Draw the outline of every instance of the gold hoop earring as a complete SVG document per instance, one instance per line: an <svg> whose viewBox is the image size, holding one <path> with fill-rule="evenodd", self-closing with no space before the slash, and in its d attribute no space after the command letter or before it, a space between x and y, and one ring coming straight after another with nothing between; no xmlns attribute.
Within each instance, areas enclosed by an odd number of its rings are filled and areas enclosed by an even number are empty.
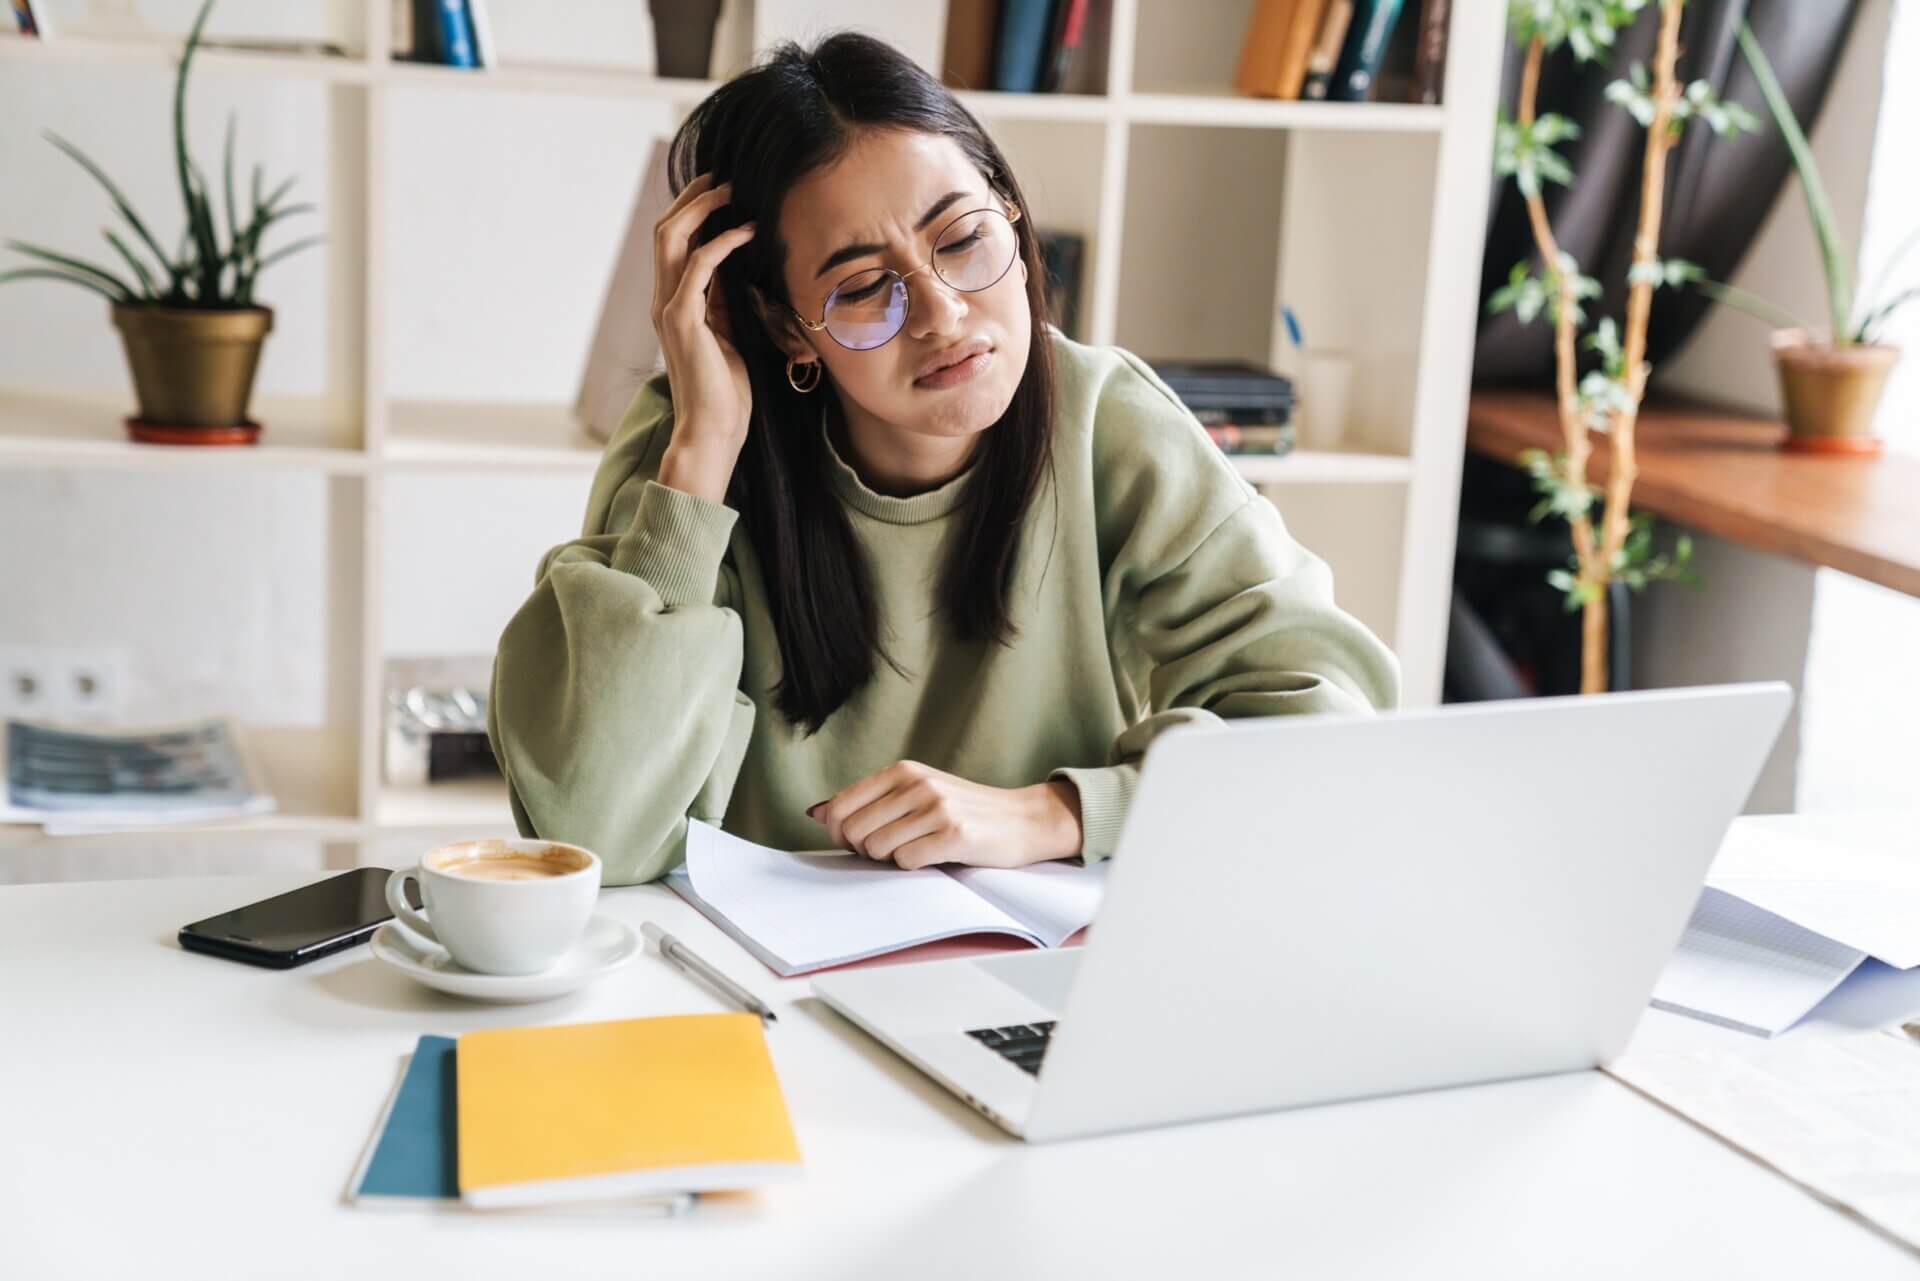
<svg viewBox="0 0 1920 1281"><path fill-rule="evenodd" d="M802 364L791 357L786 365L786 374L788 382L796 392L803 394L809 393L819 385L824 371L820 361L813 361ZM796 378L796 364L803 373L801 378ZM804 374L807 370L812 370L810 377Z"/></svg>

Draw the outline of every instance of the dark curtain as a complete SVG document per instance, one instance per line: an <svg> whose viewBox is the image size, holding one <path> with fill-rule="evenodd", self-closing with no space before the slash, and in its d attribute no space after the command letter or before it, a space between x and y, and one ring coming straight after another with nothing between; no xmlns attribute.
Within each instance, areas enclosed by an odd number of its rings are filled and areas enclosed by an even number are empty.
<svg viewBox="0 0 1920 1281"><path fill-rule="evenodd" d="M1696 121L1670 153L1659 253L1699 263L1714 280L1731 276L1792 170L1789 155L1735 39L1742 17L1750 23L1805 130L1811 132L1857 10L1859 0L1689 0L1684 10L1677 73L1682 84L1704 78L1720 96L1748 107L1761 121L1760 131L1723 141ZM1581 137L1558 148L1576 171L1572 186L1547 185L1544 199L1557 240L1607 291L1589 314L1625 315L1626 280L1639 206L1644 131L1622 108L1604 100L1604 88L1637 60L1651 66L1658 25L1658 4L1651 2L1604 65L1579 66L1566 50L1549 57L1542 71L1537 109L1567 116L1581 125ZM1484 300L1505 281L1513 264L1537 258L1522 199L1511 179L1501 183L1492 209L1482 275L1482 309L1474 369L1476 384L1547 384L1553 375L1552 327L1543 317L1522 326L1511 312L1488 316ZM1695 289L1660 289L1649 324L1647 356L1655 365L1679 348L1712 303ZM1508 41L1503 100L1512 115L1524 52Z"/></svg>

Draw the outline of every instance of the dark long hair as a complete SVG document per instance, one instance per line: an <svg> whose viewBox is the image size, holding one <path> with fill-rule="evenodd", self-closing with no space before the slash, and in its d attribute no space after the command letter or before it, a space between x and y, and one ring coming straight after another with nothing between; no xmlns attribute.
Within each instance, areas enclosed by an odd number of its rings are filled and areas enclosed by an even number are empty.
<svg viewBox="0 0 1920 1281"><path fill-rule="evenodd" d="M946 136L955 142L993 188L1028 215L1015 222L1033 322L1029 357L1018 389L1002 417L986 432L970 471L966 499L937 587L940 609L956 636L1010 645L1014 636L1008 601L1025 516L1052 462L1054 364L1046 327L1045 277L1031 217L1013 173L997 146L948 90L905 55L873 37L841 32L811 47L779 44L759 65L722 85L698 105L677 132L669 154L670 183L675 194L702 172L733 184L731 203L702 226L701 241L752 218L759 224L754 240L732 253L716 275L750 379L753 420L728 492L762 567L783 670L774 695L780 712L811 734L870 680L884 652L870 570L832 485L826 445L818 428L821 399L794 392L785 375L785 355L762 320L753 289L779 304L789 304L777 228L782 201L796 182L847 153L862 128L896 128Z"/></svg>

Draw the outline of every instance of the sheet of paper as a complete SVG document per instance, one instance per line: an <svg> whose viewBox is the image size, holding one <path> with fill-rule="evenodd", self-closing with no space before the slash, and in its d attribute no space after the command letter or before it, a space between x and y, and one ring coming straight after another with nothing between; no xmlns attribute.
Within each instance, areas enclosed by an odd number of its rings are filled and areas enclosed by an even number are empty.
<svg viewBox="0 0 1920 1281"><path fill-rule="evenodd" d="M757 944L756 954L780 973L794 973L869 956L914 943L979 931L999 931L1027 935L1020 923L940 871L931 868L911 871L841 855L794 854L763 847L696 820L688 824L685 875L697 897L725 917L743 944Z"/></svg>
<svg viewBox="0 0 1920 1281"><path fill-rule="evenodd" d="M1764 820L1735 820L1707 879L1707 884L1840 943L1859 949L1901 970L1920 966L1920 820L1903 844L1875 845L1845 838L1839 830L1823 838L1777 831Z"/></svg>
<svg viewBox="0 0 1920 1281"><path fill-rule="evenodd" d="M1105 891L1107 864L1104 860L1087 866L1061 861L1050 861L1015 869L1005 869L958 866L945 869L949 876L1027 926L1047 947L1054 947L1092 922Z"/></svg>
<svg viewBox="0 0 1920 1281"><path fill-rule="evenodd" d="M1834 941L1710 886L1704 891L1678 946L1655 986L1652 1005L1762 1036L1772 1036L1792 1025L1820 1002L1864 960L1866 952Z"/></svg>
<svg viewBox="0 0 1920 1281"><path fill-rule="evenodd" d="M1909 1247L1920 1248L1920 1046L1898 1029L1752 1043L1742 1052L1630 1052L1606 1068L1609 1073L1701 1125L1826 1200L1843 1207Z"/></svg>

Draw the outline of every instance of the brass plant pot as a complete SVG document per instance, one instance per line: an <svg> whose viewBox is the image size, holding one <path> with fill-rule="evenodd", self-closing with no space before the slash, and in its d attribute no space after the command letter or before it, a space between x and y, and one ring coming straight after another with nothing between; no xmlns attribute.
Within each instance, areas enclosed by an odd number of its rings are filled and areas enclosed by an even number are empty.
<svg viewBox="0 0 1920 1281"><path fill-rule="evenodd" d="M126 423L135 440L182 444L253 444L260 428L247 414L262 344L273 323L273 311L265 306L222 310L112 305L112 322L121 334L135 387L139 413Z"/></svg>
<svg viewBox="0 0 1920 1281"><path fill-rule="evenodd" d="M1824 335L1796 329L1775 331L1772 343L1789 433L1783 447L1796 452L1866 456L1878 455L1883 444L1871 429L1888 374L1901 355L1899 349L1881 345L1829 346Z"/></svg>

